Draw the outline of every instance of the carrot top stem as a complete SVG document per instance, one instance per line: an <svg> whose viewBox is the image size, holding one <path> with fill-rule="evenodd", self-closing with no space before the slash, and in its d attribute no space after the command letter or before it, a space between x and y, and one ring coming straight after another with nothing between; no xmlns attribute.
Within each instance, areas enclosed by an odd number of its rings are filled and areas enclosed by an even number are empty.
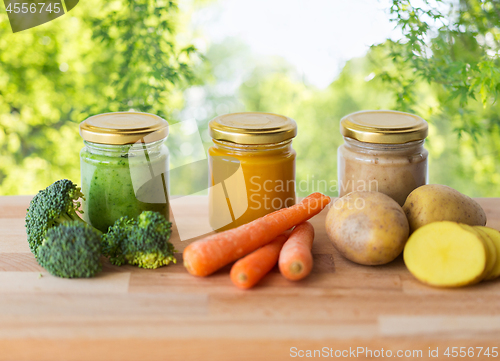
<svg viewBox="0 0 500 361"><path fill-rule="evenodd" d="M303 266L302 263L298 262L293 262L290 266L290 272L295 273L293 274L298 274L303 270Z"/></svg>

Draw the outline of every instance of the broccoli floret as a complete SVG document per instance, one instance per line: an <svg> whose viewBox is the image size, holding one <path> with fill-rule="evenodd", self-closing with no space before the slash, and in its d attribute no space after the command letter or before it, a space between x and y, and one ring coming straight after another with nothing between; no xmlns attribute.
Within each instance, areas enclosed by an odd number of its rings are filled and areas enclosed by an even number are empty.
<svg viewBox="0 0 500 361"><path fill-rule="evenodd" d="M46 236L42 243L38 248L38 263L54 276L68 278L92 277L102 269L100 258L100 250L101 234L97 231L85 223L80 221L71 221L50 229L46 232Z"/></svg>
<svg viewBox="0 0 500 361"><path fill-rule="evenodd" d="M37 257L37 251L44 239L48 230L67 221L76 221L85 223L76 213L80 206L79 197L84 198L80 188L70 180L64 179L55 182L45 189L40 191L31 201L26 215L25 222L29 245L33 254Z"/></svg>
<svg viewBox="0 0 500 361"><path fill-rule="evenodd" d="M119 265L127 263L144 268L149 268L153 269L176 261L174 254L175 251L173 246L168 240L171 234L171 223L166 220L160 213L151 211L143 211L136 220L130 218L125 216L117 220L115 223L102 238L102 250L103 255L108 256L112 264Z"/></svg>

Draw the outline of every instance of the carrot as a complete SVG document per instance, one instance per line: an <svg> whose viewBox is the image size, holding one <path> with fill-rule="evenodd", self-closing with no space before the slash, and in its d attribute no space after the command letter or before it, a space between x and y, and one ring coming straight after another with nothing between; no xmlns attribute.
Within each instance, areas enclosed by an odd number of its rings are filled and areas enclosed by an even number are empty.
<svg viewBox="0 0 500 361"><path fill-rule="evenodd" d="M277 263L280 251L283 245L287 240L289 232L285 232L277 237L271 242L265 245L246 256L238 260L232 267L230 273L230 277L234 285L240 288L245 289L251 288L261 280L275 265Z"/></svg>
<svg viewBox="0 0 500 361"><path fill-rule="evenodd" d="M311 218L317 214L329 204L331 198L320 193L313 193L297 204L288 208L284 208L236 228L210 236L192 243L186 247L183 253L184 265L190 274L197 276L207 276L224 266L246 255L271 241L286 230Z"/></svg>
<svg viewBox="0 0 500 361"><path fill-rule="evenodd" d="M286 278L293 281L299 280L304 278L311 272L313 265L313 259L311 251L314 238L314 227L307 221L295 227L293 231L281 250L279 257L279 268L282 275Z"/></svg>

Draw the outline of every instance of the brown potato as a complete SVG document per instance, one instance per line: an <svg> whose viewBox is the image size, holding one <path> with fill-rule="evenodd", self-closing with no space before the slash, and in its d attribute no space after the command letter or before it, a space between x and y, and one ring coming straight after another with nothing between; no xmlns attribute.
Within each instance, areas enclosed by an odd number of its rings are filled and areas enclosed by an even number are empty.
<svg viewBox="0 0 500 361"><path fill-rule="evenodd" d="M409 235L409 226L405 215L400 205L387 195L377 192L352 192L335 201L327 214L326 225L327 234L335 247L345 258L357 263L367 265L379 265L387 263L395 259L402 251Z"/></svg>
<svg viewBox="0 0 500 361"><path fill-rule="evenodd" d="M407 198L403 208L406 215L412 232L425 225L433 222L442 221L449 221L466 224L473 226L477 225L483 227L486 223L486 214L480 205L474 200L450 187L443 185L432 184L422 186L411 192Z"/></svg>

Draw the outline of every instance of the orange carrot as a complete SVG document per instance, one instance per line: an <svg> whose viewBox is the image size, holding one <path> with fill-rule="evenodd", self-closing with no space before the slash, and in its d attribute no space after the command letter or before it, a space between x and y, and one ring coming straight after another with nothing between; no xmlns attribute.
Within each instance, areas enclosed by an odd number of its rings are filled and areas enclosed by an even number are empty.
<svg viewBox="0 0 500 361"><path fill-rule="evenodd" d="M313 264L313 259L311 251L314 238L314 227L307 221L297 226L296 226L288 239L282 248L279 257L279 268L282 275L286 278L293 281L299 280L305 277L311 272Z"/></svg>
<svg viewBox="0 0 500 361"><path fill-rule="evenodd" d="M277 263L280 251L283 245L287 240L289 232L285 232L277 237L271 242L265 245L246 256L238 260L232 267L230 273L230 277L234 285L240 288L245 289L251 288L261 280L274 266Z"/></svg>
<svg viewBox="0 0 500 361"><path fill-rule="evenodd" d="M241 226L230 230L209 236L201 240L192 243L186 247L183 253L184 265L190 274L197 276L207 276L224 266L246 255L260 247L270 242L286 230L311 218L317 214L329 204L331 198L320 193L313 193L294 206L281 209Z"/></svg>

